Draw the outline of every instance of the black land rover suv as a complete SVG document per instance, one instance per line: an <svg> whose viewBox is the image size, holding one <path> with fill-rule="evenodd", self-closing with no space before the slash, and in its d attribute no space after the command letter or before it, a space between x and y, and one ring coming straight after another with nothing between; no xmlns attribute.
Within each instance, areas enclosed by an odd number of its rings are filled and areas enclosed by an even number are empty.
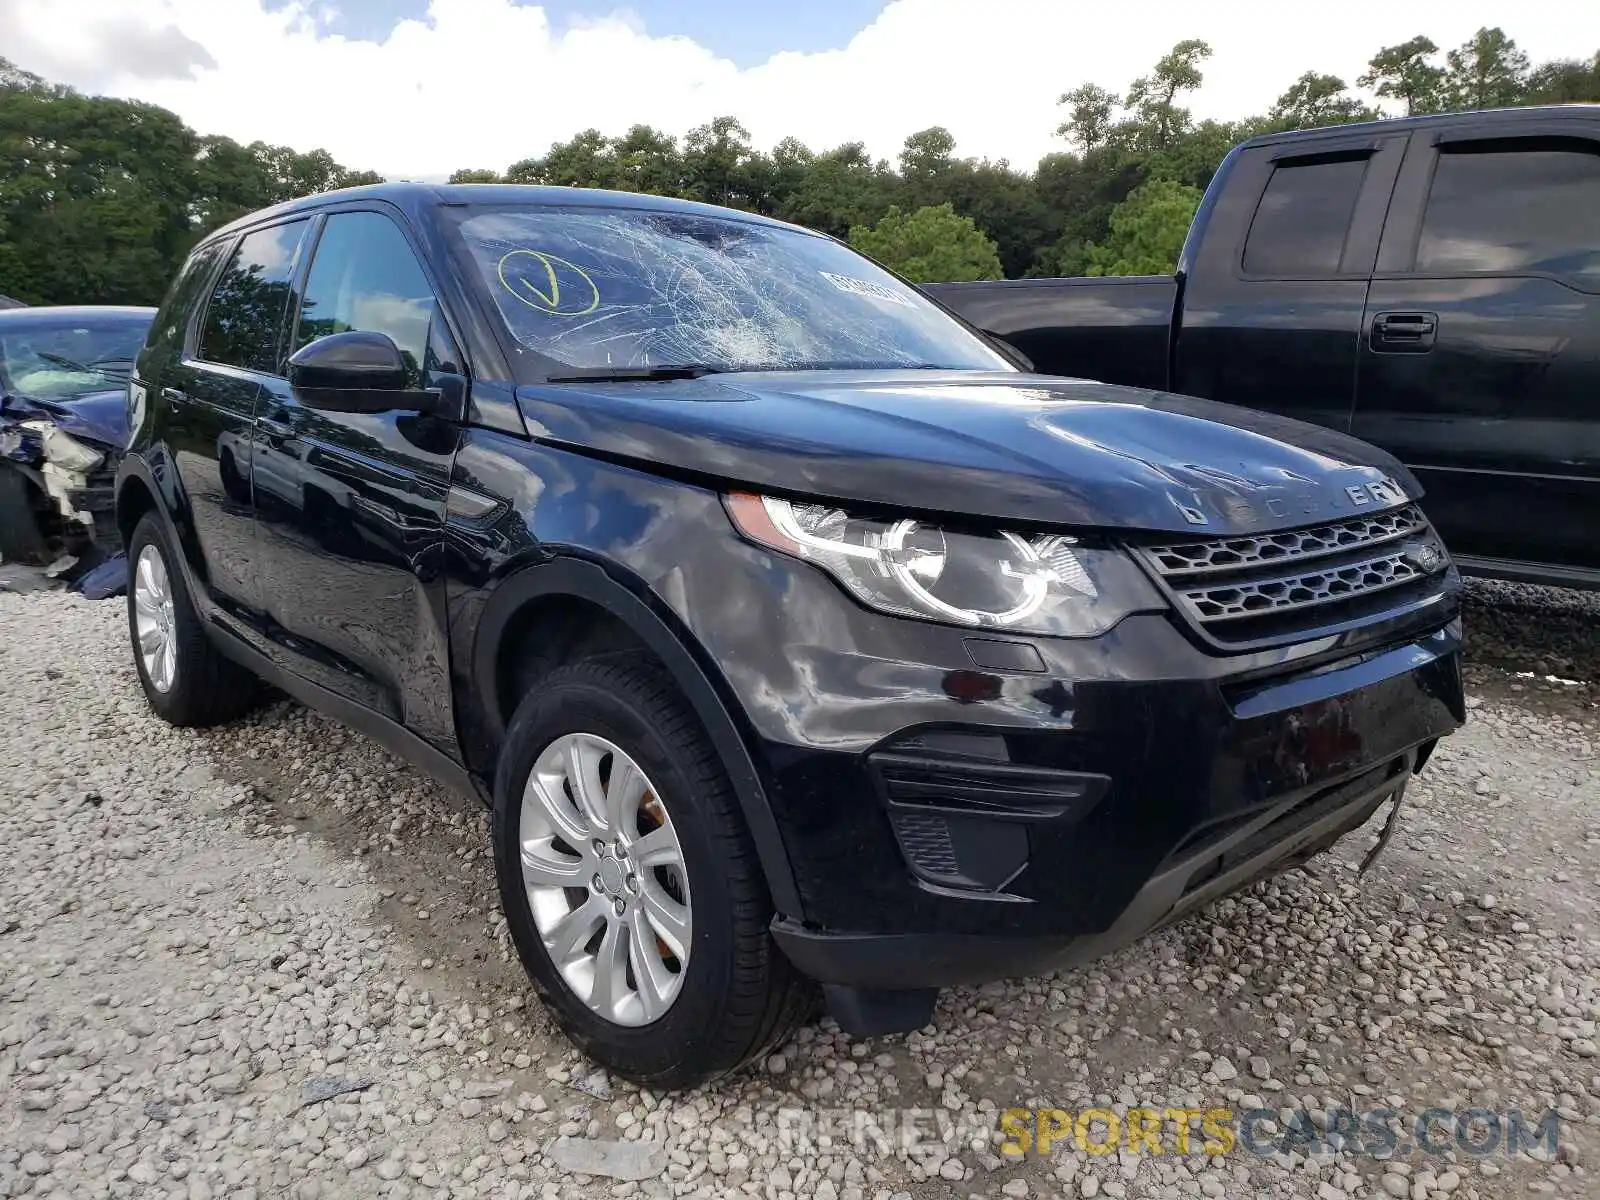
<svg viewBox="0 0 1600 1200"><path fill-rule="evenodd" d="M300 200L238 221L197 246L159 313L129 389L133 442L119 474L118 519L133 565L128 608L136 668L153 710L175 724L219 723L247 708L261 679L349 723L492 806L497 872L510 933L543 1000L582 1047L620 1074L670 1088L728 1070L764 1051L814 1010L815 982L844 1028L865 1035L926 1025L938 987L1048 969L1101 951L1324 848L1374 815L1462 719L1457 574L1419 507L1416 481L1383 452L1332 431L1188 397L1038 376L914 289L829 238L747 214L646 196L506 186L383 185Z"/></svg>

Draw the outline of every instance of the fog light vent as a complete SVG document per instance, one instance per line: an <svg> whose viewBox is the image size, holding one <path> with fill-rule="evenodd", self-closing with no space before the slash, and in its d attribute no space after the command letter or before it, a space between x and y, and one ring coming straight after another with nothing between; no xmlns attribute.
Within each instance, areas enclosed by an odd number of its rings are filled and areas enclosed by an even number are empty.
<svg viewBox="0 0 1600 1200"><path fill-rule="evenodd" d="M954 813L992 815L1027 820L1046 820L1082 814L1103 795L1109 782L1105 776L1041 767L1032 767L953 756L877 751L868 760L889 803L942 810Z"/></svg>
<svg viewBox="0 0 1600 1200"><path fill-rule="evenodd" d="M895 823L903 849L913 868L923 875L937 877L958 877L961 873L955 854L948 821L936 815L900 811L894 814Z"/></svg>

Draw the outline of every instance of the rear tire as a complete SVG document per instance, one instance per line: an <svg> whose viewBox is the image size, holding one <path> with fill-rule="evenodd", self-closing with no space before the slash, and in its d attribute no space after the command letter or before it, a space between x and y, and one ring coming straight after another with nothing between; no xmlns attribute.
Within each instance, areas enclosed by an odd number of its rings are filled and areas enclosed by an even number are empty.
<svg viewBox="0 0 1600 1200"><path fill-rule="evenodd" d="M507 732L495 781L493 827L497 877L511 937L538 994L569 1038L595 1061L629 1080L664 1089L686 1088L737 1069L783 1041L816 1007L816 989L780 953L767 930L774 911L752 842L722 764L700 724L661 668L641 657L607 657L566 665L541 678L519 706ZM606 955L609 904L633 918L634 896L588 873L598 865L613 873L614 850L593 859L567 842L587 840L623 845L622 864L645 861L643 849L629 856L628 844L666 830L683 871L689 934L681 961L664 938L655 940L664 959L678 963L664 1013L647 1003L612 1006L613 1020L591 1005L599 988L584 996ZM612 770L638 769L646 781L638 812L665 810L661 825L612 837L612 829L627 829L633 818L614 820L610 828L582 824L584 804L570 789L570 774L551 785L550 754L575 743L600 750L593 778L609 785ZM567 913L563 900L576 912L598 903L594 936L577 945L576 956L593 955L594 970L573 967L574 950L565 953L566 975L545 945ZM551 806L528 791L536 763L541 768L539 788L572 801L580 821L564 841L542 816ZM648 949L632 943L622 949L617 988L645 993L638 964L652 964ZM524 876L524 845L543 862L571 862L576 887L550 887L547 873Z"/></svg>
<svg viewBox="0 0 1600 1200"><path fill-rule="evenodd" d="M128 622L135 666L148 703L157 715L174 726L204 727L230 722L252 707L261 692L258 678L220 653L210 641L192 601L165 530L155 513L146 513L138 523L128 545L129 577L127 592ZM147 646L159 643L171 656L149 662L141 647L141 619ZM151 603L158 616L155 630L150 629ZM147 567L141 580L141 564Z"/></svg>

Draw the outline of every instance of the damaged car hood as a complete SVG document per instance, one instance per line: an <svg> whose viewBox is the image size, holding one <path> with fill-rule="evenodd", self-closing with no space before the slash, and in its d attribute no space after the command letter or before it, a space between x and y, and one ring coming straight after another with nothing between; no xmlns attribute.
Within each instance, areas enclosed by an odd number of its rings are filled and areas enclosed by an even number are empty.
<svg viewBox="0 0 1600 1200"><path fill-rule="evenodd" d="M66 433L119 450L125 446L128 439L127 388L92 392L68 399L48 400L16 395L0 395L0 428L11 422L45 419Z"/></svg>
<svg viewBox="0 0 1600 1200"><path fill-rule="evenodd" d="M518 390L519 405L534 437L580 451L731 485L869 506L1065 526L1230 534L1292 527L1384 508L1421 496L1421 487L1394 457L1353 437L1283 417L1175 394L1014 372L902 371L743 372L681 380L528 386Z"/></svg>

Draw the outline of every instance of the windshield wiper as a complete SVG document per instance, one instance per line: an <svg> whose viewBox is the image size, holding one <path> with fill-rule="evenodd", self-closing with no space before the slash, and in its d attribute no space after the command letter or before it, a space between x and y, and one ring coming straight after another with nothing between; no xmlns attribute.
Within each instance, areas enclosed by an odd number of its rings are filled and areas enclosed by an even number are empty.
<svg viewBox="0 0 1600 1200"><path fill-rule="evenodd" d="M724 372L725 368L702 364L684 364L646 367L607 367L575 369L547 376L545 381L553 383L571 382L648 381L661 381L698 378L706 375Z"/></svg>
<svg viewBox="0 0 1600 1200"><path fill-rule="evenodd" d="M48 352L40 351L34 351L35 357L50 364L81 373L91 373L91 367L75 360Z"/></svg>

